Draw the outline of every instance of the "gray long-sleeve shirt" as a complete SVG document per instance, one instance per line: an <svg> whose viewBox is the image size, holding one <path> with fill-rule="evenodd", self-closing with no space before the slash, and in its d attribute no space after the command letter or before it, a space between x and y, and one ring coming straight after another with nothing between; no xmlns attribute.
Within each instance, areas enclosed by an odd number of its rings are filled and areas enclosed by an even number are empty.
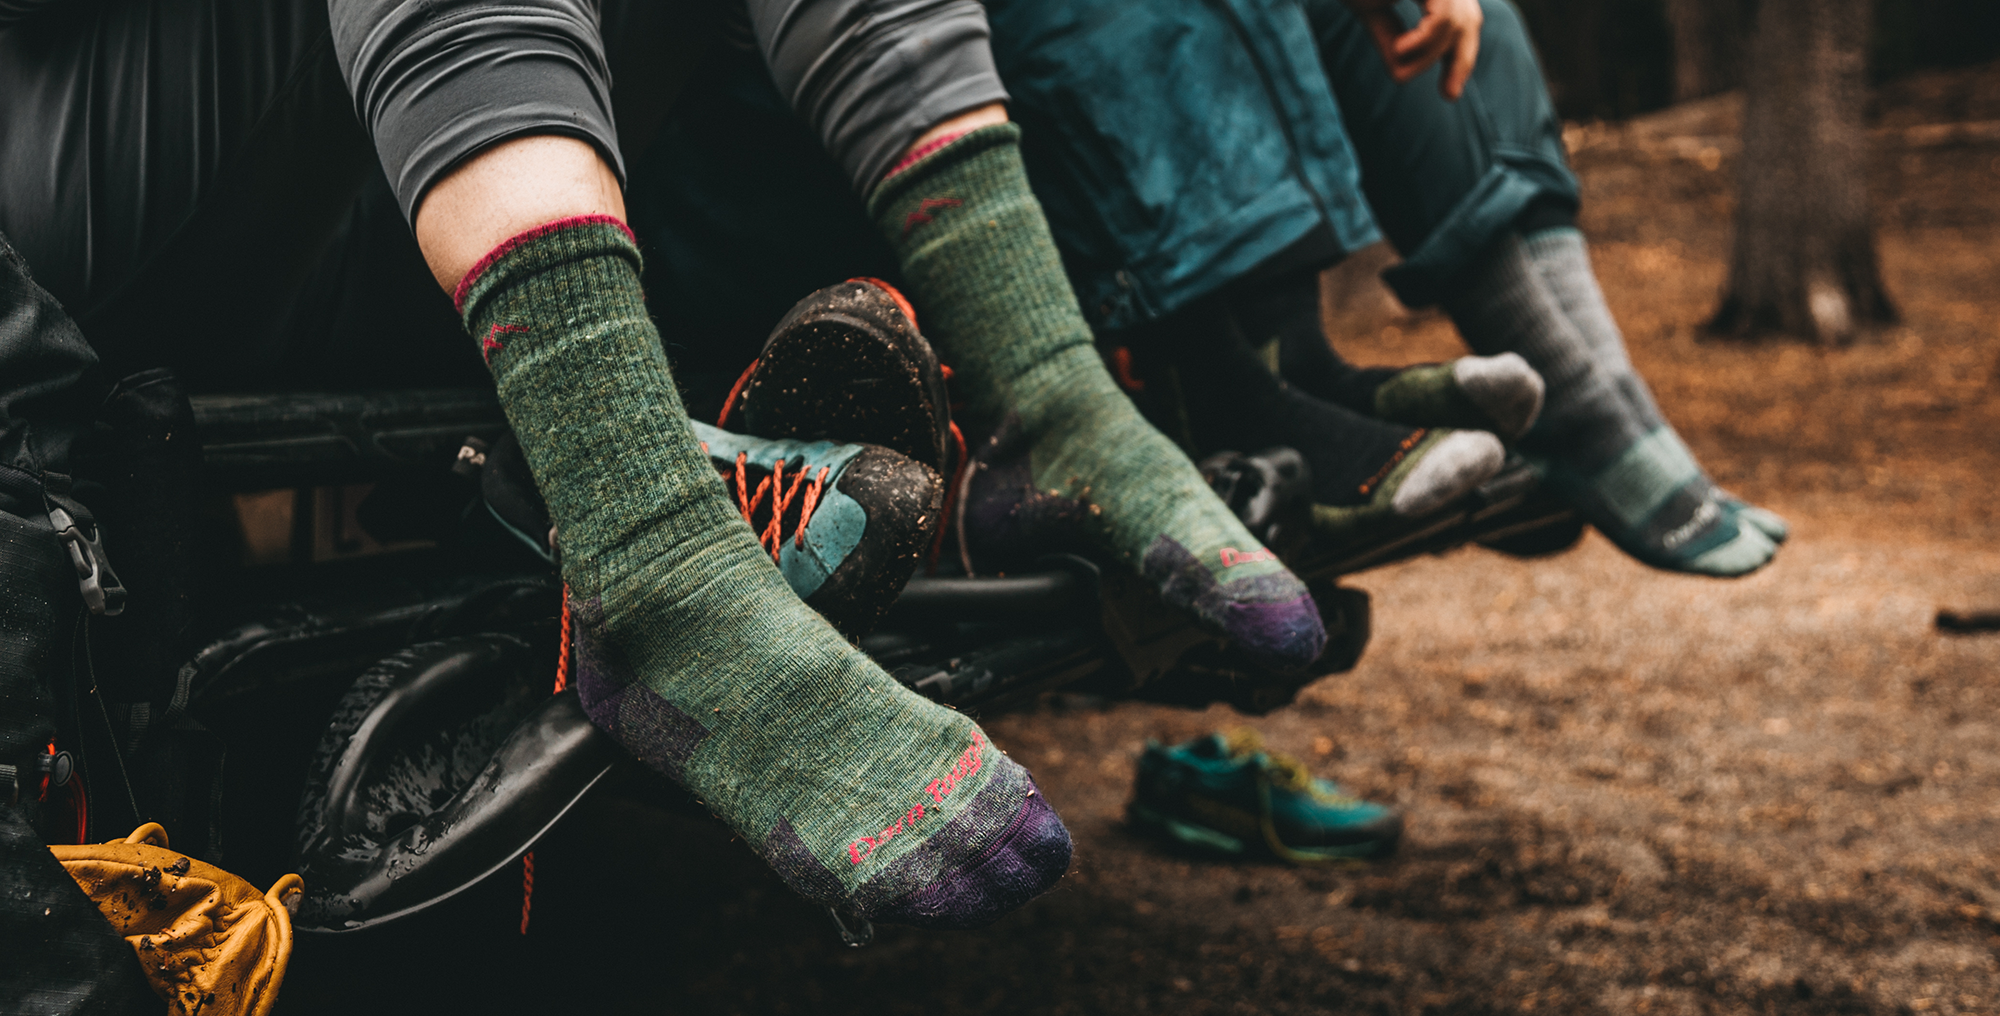
<svg viewBox="0 0 2000 1016"><path fill-rule="evenodd" d="M624 168L612 115L613 70L600 34L599 0L328 0L335 46L355 104L408 217L429 187L465 159L494 142L532 134L566 134L593 142L623 179ZM865 195L921 133L952 115L1007 98L991 59L986 18L978 0L732 0L747 3L752 28L777 84ZM666 2L662 0L602 0L604 4ZM690 10L690 32L700 21Z"/></svg>

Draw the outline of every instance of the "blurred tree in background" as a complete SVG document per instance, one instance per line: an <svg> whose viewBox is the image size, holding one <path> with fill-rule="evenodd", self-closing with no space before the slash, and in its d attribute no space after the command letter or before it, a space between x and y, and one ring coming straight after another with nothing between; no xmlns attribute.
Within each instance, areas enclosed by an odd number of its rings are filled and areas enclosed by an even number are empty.
<svg viewBox="0 0 2000 1016"><path fill-rule="evenodd" d="M1755 29L1749 44L1734 247L1722 303L1710 327L1715 332L1742 337L1773 331L1803 336L1825 343L1846 342L1867 324L1893 320L1896 315L1881 282L1867 184L1867 73L1873 0L1760 0Z"/></svg>
<svg viewBox="0 0 2000 1016"><path fill-rule="evenodd" d="M1672 101L1682 102L1717 94L1740 86L1743 78L1746 42L1755 8L1749 0L1665 0L1665 17L1671 33L1672 65L1671 69Z"/></svg>
<svg viewBox="0 0 2000 1016"><path fill-rule="evenodd" d="M1758 0L1516 0L1536 41L1559 113L1566 119L1584 120L1628 117L1740 86ZM1877 0L1869 64L1870 79L1879 82L1931 67L1960 66L2000 57L2000 0Z"/></svg>
<svg viewBox="0 0 2000 1016"><path fill-rule="evenodd" d="M1735 240L1728 282L1711 328L1735 337L1782 331L1826 342L1844 342L1870 323L1893 320L1895 311L1880 281L1867 188L1869 85L1926 68L1968 64L2000 57L2000 0L1517 0L1536 41L1559 112L1567 119L1622 118L1740 88L1745 92Z"/></svg>

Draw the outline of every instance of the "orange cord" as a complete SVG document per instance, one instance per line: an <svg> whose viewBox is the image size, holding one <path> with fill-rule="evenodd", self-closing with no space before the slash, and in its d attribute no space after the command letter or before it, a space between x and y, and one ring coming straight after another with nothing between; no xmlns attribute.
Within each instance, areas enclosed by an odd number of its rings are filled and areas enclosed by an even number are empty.
<svg viewBox="0 0 2000 1016"><path fill-rule="evenodd" d="M811 517L816 508L827 478L830 474L830 467L822 467L817 477L807 486L800 514L801 522L795 534L795 546L803 549L805 521Z"/></svg>
<svg viewBox="0 0 2000 1016"><path fill-rule="evenodd" d="M565 582L563 589L560 619L560 642L558 666L553 689L554 694L565 690L568 684L572 646L572 622L569 590Z"/></svg>
<svg viewBox="0 0 2000 1016"><path fill-rule="evenodd" d="M524 936L528 933L534 884L534 852L531 850L523 854L523 904L521 913L520 934Z"/></svg>
<svg viewBox="0 0 2000 1016"><path fill-rule="evenodd" d="M1427 433L1427 429L1419 428L1407 436L1399 445L1398 449L1376 473L1359 486L1360 495L1369 496L1416 444L1423 440Z"/></svg>
<svg viewBox="0 0 2000 1016"><path fill-rule="evenodd" d="M926 575L935 575L944 539L952 520L956 497L969 459L967 443L956 421L949 421L949 431L955 446L955 462L947 483L941 509L941 516L926 565ZM940 364L942 379L948 384L955 375L951 366Z"/></svg>
<svg viewBox="0 0 2000 1016"><path fill-rule="evenodd" d="M1114 375L1120 386L1130 392L1136 392L1145 390L1145 382L1133 373L1134 357L1129 347L1116 347L1112 352Z"/></svg>
<svg viewBox="0 0 2000 1016"><path fill-rule="evenodd" d="M560 635L558 664L553 689L553 693L561 693L568 685L572 651L572 621L569 589L566 582L563 587L560 617ZM534 886L534 851L530 850L523 854L523 901L521 915L520 934L526 935L529 927Z"/></svg>
<svg viewBox="0 0 2000 1016"><path fill-rule="evenodd" d="M726 428L727 422L738 402L739 398L752 374L758 365L761 359L753 359L739 377L730 390L716 424L717 428Z"/></svg>

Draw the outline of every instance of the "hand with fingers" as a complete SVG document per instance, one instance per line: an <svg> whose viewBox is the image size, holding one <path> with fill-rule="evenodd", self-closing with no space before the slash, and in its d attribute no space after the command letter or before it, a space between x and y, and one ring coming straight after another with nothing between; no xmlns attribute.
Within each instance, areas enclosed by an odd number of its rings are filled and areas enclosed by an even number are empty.
<svg viewBox="0 0 2000 1016"><path fill-rule="evenodd" d="M1440 92L1447 100L1456 100L1462 93L1476 63L1483 13L1478 0L1420 0L1425 13L1416 25L1406 30L1395 10L1396 0L1343 0L1367 24L1377 46L1395 81L1407 83L1442 58L1445 66L1440 82Z"/></svg>

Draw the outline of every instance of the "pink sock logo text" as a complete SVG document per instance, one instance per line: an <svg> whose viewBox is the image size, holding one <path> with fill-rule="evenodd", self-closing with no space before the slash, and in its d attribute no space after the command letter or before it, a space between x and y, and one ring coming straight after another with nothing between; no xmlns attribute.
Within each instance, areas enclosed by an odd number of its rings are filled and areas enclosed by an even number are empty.
<svg viewBox="0 0 2000 1016"><path fill-rule="evenodd" d="M956 761L949 773L931 781L925 789L934 804L942 804L961 782L977 773L982 766L984 741L983 734L975 729L972 735L972 742ZM858 865L872 855L873 851L922 820L926 812L926 805L918 803L905 812L898 820L875 835L862 837L849 844L849 855L852 863Z"/></svg>

